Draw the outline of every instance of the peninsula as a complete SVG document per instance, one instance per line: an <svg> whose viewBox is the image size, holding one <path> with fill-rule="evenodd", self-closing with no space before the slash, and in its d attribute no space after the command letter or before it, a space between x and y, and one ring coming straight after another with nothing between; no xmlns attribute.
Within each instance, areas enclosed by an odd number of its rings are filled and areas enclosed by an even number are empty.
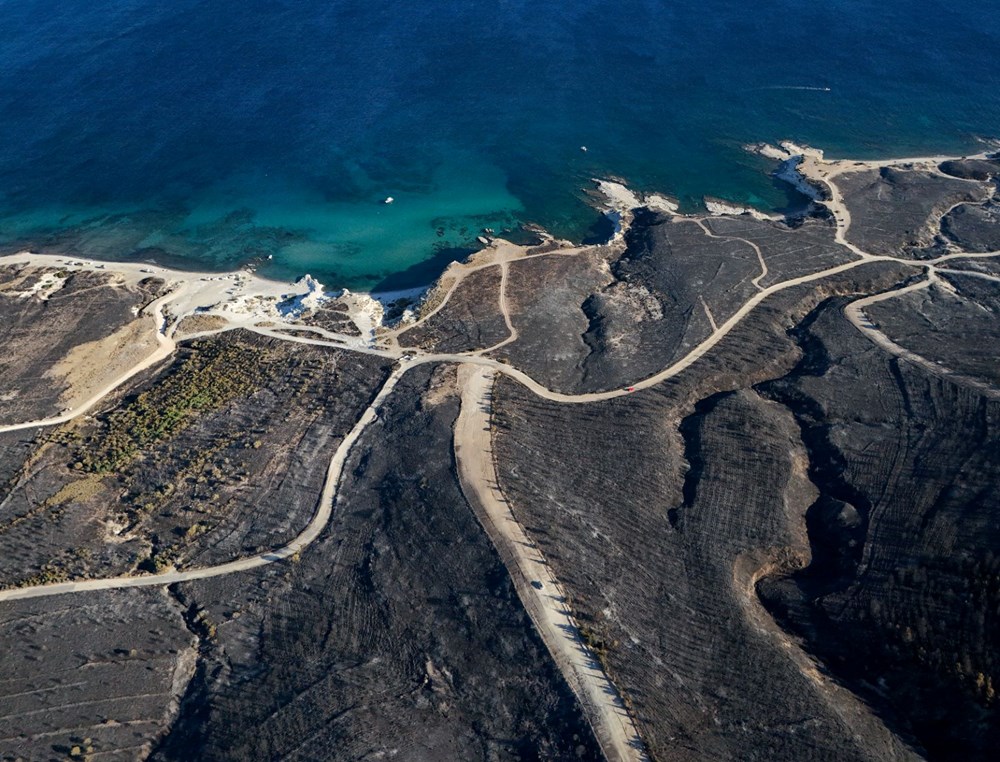
<svg viewBox="0 0 1000 762"><path fill-rule="evenodd" d="M755 146L812 204L792 218L707 200L707 214L681 214L673 200L601 179L593 191L616 225L606 243L579 245L546 236L524 246L486 235L482 250L453 265L422 295L329 294L309 276L287 285L240 272L191 274L148 263L113 263L28 252L0 257L0 622L6 648L0 659L0 758L268 759L865 760L986 758L1000 741L1000 626L1000 362L1000 155L833 161L814 148Z"/></svg>

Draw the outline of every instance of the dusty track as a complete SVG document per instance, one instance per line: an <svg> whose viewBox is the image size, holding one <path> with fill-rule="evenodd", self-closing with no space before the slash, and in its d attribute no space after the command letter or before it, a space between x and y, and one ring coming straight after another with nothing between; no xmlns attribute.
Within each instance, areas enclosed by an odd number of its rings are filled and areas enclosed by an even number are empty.
<svg viewBox="0 0 1000 762"><path fill-rule="evenodd" d="M605 756L614 762L646 759L640 737L617 690L584 640L562 589L552 570L515 517L498 487L493 455L490 425L491 395L495 372L488 368L461 365L457 371L461 391L461 411L455 426L454 449L463 492L510 572L519 596L557 665L585 709Z"/></svg>
<svg viewBox="0 0 1000 762"><path fill-rule="evenodd" d="M0 590L0 602L78 592L162 585L207 578L256 568L291 557L305 548L319 536L330 519L336 495L336 490L347 457L352 447L370 423L376 420L378 408L386 399L407 369L407 365L401 365L395 369L359 420L338 447L330 463L314 517L298 536L281 548L219 565L140 576L129 576L60 583L40 586Z"/></svg>
<svg viewBox="0 0 1000 762"><path fill-rule="evenodd" d="M153 328L158 346L155 350L140 362L114 379L93 395L75 408L58 416L15 424L0 426L0 432L14 431L61 424L86 413L126 381L170 356L176 348L176 344L164 329L165 319L162 312L164 305L174 297L168 293L148 305L144 311L154 322Z"/></svg>
<svg viewBox="0 0 1000 762"><path fill-rule="evenodd" d="M864 311L866 307L879 302L889 300L915 291L927 289L939 281L936 270L931 269L928 278L903 287L853 301L844 308L844 314L857 329L879 347L890 354L920 367L933 376L948 378L965 386L974 388L990 398L1000 398L1000 391L986 383L955 372L900 345L879 329Z"/></svg>

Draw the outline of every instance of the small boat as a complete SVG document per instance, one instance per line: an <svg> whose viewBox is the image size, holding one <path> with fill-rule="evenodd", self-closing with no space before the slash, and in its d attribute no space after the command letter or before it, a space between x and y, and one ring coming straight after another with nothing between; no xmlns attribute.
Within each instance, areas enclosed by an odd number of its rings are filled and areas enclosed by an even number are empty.
<svg viewBox="0 0 1000 762"><path fill-rule="evenodd" d="M587 146L583 145L579 147L582 152L587 152L588 150Z"/></svg>
<svg viewBox="0 0 1000 762"><path fill-rule="evenodd" d="M383 203L387 205L393 203L395 199L391 196L389 196L385 198Z"/></svg>

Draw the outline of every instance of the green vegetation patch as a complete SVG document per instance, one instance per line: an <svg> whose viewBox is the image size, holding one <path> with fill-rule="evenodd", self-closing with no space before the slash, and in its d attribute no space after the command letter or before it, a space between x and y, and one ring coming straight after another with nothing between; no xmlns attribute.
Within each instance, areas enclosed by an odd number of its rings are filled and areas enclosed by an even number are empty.
<svg viewBox="0 0 1000 762"><path fill-rule="evenodd" d="M80 449L74 467L93 473L109 473L119 471L134 459L140 451L156 443L169 440L186 427L196 415L219 409L229 401L249 395L266 384L273 362L260 348L215 342L195 344L195 350L187 355L176 370L160 380L157 385L141 393L124 407L109 414L100 433L89 438Z"/></svg>

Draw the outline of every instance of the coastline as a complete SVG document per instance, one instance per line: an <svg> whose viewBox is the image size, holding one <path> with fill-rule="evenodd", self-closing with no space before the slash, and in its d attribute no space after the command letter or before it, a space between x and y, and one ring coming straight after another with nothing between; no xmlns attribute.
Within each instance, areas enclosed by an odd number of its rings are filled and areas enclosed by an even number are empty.
<svg viewBox="0 0 1000 762"><path fill-rule="evenodd" d="M64 255L26 252L0 255L0 266L22 266L72 272L89 271L116 273L129 286L148 278L163 279L171 295L164 308L164 325L158 328L173 337L184 318L196 315L224 318L228 329L249 326L306 328L299 320L326 304L344 313L357 329L356 335L322 332L351 348L378 348L380 335L391 328L395 334L414 324L443 285L453 278L453 269L520 257L533 248L499 237L479 236L481 247L464 260L451 262L434 281L423 286L389 291L359 292L326 292L324 285L307 273L290 282L259 276L252 266L225 272L186 270L156 264L76 258ZM638 208L675 218L702 219L707 217L748 215L756 219L779 222L813 214L818 206L826 207L835 216L847 214L842 202L824 181L846 173L896 166L926 166L933 169L943 162L960 159L988 159L997 155L996 149L963 156L940 155L862 160L825 157L823 150L783 140L776 145L761 143L744 146L745 150L779 163L771 175L813 200L809 206L788 216L708 196L703 200L705 211L700 214L681 214L677 200L661 193L640 193L620 179L592 178L593 186L586 191L593 207L614 222L613 234L602 245L622 245ZM545 246L572 249L585 245L555 238L539 227L532 227Z"/></svg>
<svg viewBox="0 0 1000 762"><path fill-rule="evenodd" d="M235 328L242 324L274 321L294 323L303 313L328 301L346 303L353 318L364 318L381 323L382 314L388 305L401 299L417 299L431 287L369 294L352 292L344 288L339 294L327 294L322 284L306 273L293 282L281 281L260 276L248 269L220 272L183 270L152 264L75 258L41 253L22 252L17 254L0 256L0 266L22 266L30 268L42 268L70 273L82 271L101 272L122 276L122 285L133 285L150 278L163 280L168 291L174 293L164 318L175 329L185 317L196 315L223 317Z"/></svg>

